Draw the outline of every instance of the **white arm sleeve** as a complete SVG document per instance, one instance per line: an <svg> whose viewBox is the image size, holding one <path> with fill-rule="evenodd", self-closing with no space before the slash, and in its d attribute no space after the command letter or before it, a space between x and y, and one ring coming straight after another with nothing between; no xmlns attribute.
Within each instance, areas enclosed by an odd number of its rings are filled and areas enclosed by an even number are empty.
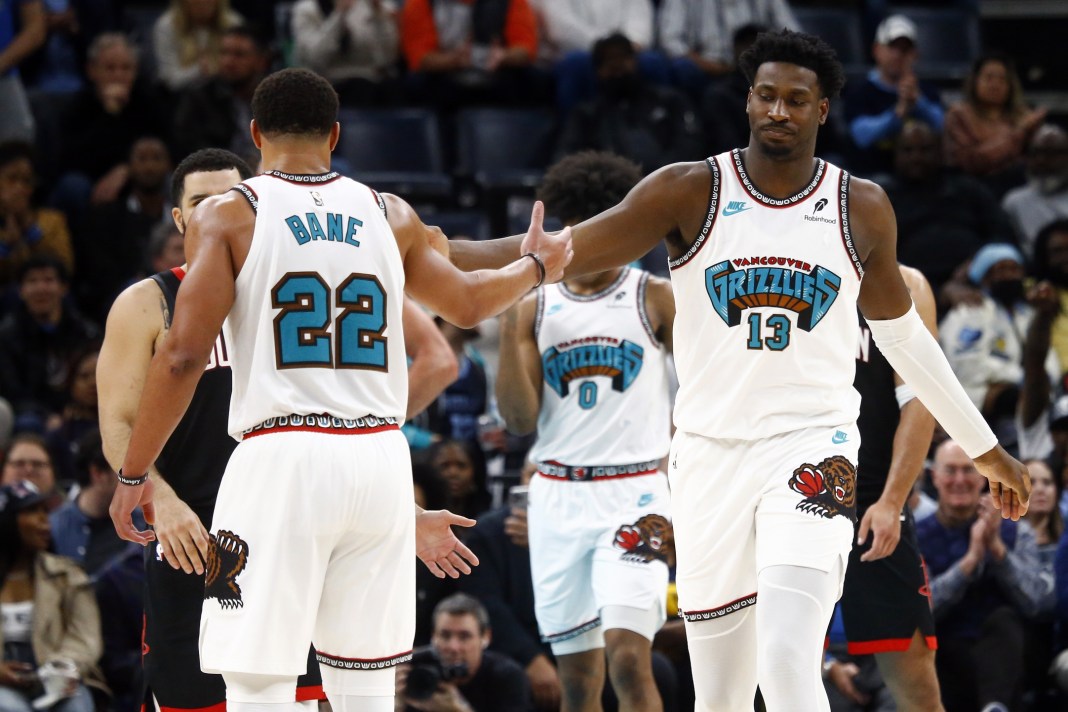
<svg viewBox="0 0 1068 712"><path fill-rule="evenodd" d="M996 437L955 376L943 352L920 318L913 305L903 316L893 319L868 321L871 333L877 345L892 367L911 388L945 430L973 459L991 450L997 443Z"/></svg>

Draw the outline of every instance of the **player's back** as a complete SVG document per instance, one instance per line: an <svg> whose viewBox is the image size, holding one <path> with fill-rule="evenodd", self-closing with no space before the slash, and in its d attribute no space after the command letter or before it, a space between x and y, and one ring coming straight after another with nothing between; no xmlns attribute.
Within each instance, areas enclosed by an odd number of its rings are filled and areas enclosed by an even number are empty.
<svg viewBox="0 0 1068 712"><path fill-rule="evenodd" d="M237 278L235 301L223 329L232 352L233 390L228 431L235 437L266 420L298 415L326 415L349 422L366 417L403 420L407 395L407 378L401 315L404 289L403 263L380 196L366 186L333 172L321 175L293 175L270 170L237 186L256 211L254 234L246 260Z"/></svg>

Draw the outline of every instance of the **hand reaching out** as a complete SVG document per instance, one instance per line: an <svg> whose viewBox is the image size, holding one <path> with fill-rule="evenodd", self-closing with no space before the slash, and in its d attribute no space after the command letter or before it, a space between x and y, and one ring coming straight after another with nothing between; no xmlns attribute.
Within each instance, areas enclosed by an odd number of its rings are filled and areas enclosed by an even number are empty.
<svg viewBox="0 0 1068 712"><path fill-rule="evenodd" d="M475 521L444 510L417 511L416 520L416 538L417 556L436 577L441 578L448 576L455 579L471 572L470 566L478 566L478 558L459 540L451 529L452 525L468 527L475 525Z"/></svg>
<svg viewBox="0 0 1068 712"><path fill-rule="evenodd" d="M540 201L536 201L532 209L531 222L520 249L521 254L533 253L539 258L545 269L543 284L551 284L563 279L565 269L570 263L574 255L570 226L554 234L547 233L543 228L544 212L544 204Z"/></svg>

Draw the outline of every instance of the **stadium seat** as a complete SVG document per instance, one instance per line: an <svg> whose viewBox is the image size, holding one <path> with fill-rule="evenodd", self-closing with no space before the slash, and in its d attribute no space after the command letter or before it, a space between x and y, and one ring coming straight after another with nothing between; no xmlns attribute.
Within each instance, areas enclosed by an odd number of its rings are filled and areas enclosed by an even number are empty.
<svg viewBox="0 0 1068 712"><path fill-rule="evenodd" d="M869 52L864 45L861 18L857 10L826 7L795 7L794 12L803 31L819 36L834 48L847 73L863 72L865 67L869 64Z"/></svg>
<svg viewBox="0 0 1068 712"><path fill-rule="evenodd" d="M953 8L914 7L901 5L888 7L887 14L903 14L915 22L918 28L919 57L916 66L916 73L921 78L939 81L960 80L968 73L971 64L981 51L979 16L974 12Z"/></svg>
<svg viewBox="0 0 1068 712"><path fill-rule="evenodd" d="M339 116L341 134L337 152L352 168L351 177L361 181L380 191L395 193L402 197L442 199L451 196L452 177L446 172L439 129L436 116L433 112L421 109L371 110L341 109Z"/></svg>
<svg viewBox="0 0 1068 712"><path fill-rule="evenodd" d="M457 118L459 173L472 177L476 184L484 190L507 192L529 192L538 184L552 156L555 118L551 112L539 110L478 108L461 111Z"/></svg>

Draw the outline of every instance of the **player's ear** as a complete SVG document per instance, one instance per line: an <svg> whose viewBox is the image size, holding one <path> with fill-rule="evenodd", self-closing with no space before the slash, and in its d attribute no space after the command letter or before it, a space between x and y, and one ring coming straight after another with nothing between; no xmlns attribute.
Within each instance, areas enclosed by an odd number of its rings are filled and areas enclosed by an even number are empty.
<svg viewBox="0 0 1068 712"><path fill-rule="evenodd" d="M332 152L335 148L339 140L341 127L339 122L335 122L331 129L329 139L329 143L330 149Z"/></svg>
<svg viewBox="0 0 1068 712"><path fill-rule="evenodd" d="M257 149L262 149L262 134L255 119L251 119L249 129L253 142Z"/></svg>
<svg viewBox="0 0 1068 712"><path fill-rule="evenodd" d="M180 233L184 235L185 231L185 224L179 207L172 207L172 218L176 227Z"/></svg>

